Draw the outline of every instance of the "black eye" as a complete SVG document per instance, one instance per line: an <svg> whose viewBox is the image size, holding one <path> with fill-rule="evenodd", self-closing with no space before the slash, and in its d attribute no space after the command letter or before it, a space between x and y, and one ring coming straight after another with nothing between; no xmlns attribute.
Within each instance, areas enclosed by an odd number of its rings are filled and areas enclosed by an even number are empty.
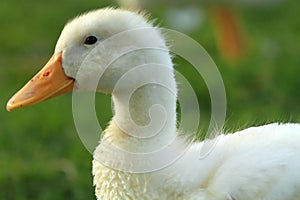
<svg viewBox="0 0 300 200"><path fill-rule="evenodd" d="M97 37L93 36L89 36L85 39L84 44L88 45L92 45L96 43L98 41Z"/></svg>

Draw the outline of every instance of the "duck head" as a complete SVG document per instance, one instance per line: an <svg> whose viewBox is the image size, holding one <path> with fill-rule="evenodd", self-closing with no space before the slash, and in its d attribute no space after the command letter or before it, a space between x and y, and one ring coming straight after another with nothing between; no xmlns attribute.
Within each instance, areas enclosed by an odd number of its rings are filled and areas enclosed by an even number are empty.
<svg viewBox="0 0 300 200"><path fill-rule="evenodd" d="M167 49L162 36L143 15L119 9L100 9L80 16L68 23L63 30L57 42L55 49L54 54L45 66L19 91L11 98L7 104L7 110L10 111L18 108L35 104L45 100L77 89L88 90L95 90L107 93L112 93L115 83L124 73L132 68L136 64L144 64L139 61L142 56L145 61L149 57L152 61L155 56L145 56L140 53L128 56L128 52L132 52L138 49L146 49L149 47ZM166 59L170 57L168 52L160 53L160 57L165 53ZM171 65L171 60L167 59L165 64ZM95 87L95 74L97 74L97 83ZM150 50L144 50L143 54ZM152 52L153 55L159 52Z"/></svg>

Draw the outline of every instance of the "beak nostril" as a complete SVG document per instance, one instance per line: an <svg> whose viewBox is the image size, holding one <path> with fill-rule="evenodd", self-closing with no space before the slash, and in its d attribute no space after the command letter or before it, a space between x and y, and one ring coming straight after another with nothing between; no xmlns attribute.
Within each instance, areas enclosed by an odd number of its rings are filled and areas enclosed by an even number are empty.
<svg viewBox="0 0 300 200"><path fill-rule="evenodd" d="M50 72L45 72L43 75L43 77L46 77L50 75Z"/></svg>

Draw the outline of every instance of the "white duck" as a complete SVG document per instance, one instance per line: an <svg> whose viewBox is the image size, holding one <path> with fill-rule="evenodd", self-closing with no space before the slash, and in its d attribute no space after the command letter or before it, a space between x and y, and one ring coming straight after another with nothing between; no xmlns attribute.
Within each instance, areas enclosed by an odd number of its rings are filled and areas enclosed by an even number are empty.
<svg viewBox="0 0 300 200"><path fill-rule="evenodd" d="M98 91L112 93L115 110L115 114L110 124L104 132L103 137L94 154L93 168L94 182L96 186L96 195L98 199L192 199L221 200L226 199L245 200L262 199L267 200L300 199L300 124L273 124L257 127L253 127L233 134L219 135L213 149L207 156L199 159L200 152L204 142L197 142L191 145L181 157L167 166L168 159L182 150L179 136L175 141L179 144L171 151L160 154L159 158L148 157L137 161L129 152L152 152L163 147L176 135L176 83L174 78L171 57L167 51L141 50L124 56L113 63L104 71L105 66L121 52L147 46L163 49L167 48L165 41L158 29L148 29L153 26L140 14L118 9L100 9L81 16L68 23L62 32L56 46L54 55L42 70L32 79L8 102L7 107L9 111L20 107L34 104L50 98L73 90L73 86L78 89L94 90L92 74L103 73L99 83L96 87ZM149 123L148 109L155 104L160 104L166 111L160 115L168 117L159 133L156 137L148 139L138 138L145 136L140 130L148 131L133 125L132 120L143 127ZM144 80L162 82L170 88L168 89L153 85L141 87L141 81ZM128 107L126 98L131 87L139 87L132 96ZM122 37L105 42L109 38L126 30ZM136 65L156 63L166 66L157 65L143 66L133 71ZM135 169L144 169L148 167L150 172L134 173ZM117 82L126 73L123 83L114 89ZM147 28L142 34L137 30Z"/></svg>

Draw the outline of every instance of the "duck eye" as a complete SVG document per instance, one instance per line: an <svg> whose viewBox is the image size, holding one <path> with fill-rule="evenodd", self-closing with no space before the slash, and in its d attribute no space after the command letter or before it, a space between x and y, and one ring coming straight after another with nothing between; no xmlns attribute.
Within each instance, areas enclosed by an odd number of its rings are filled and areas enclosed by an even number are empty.
<svg viewBox="0 0 300 200"><path fill-rule="evenodd" d="M97 37L93 36L89 36L85 39L84 44L88 45L92 45L96 43L98 41Z"/></svg>

